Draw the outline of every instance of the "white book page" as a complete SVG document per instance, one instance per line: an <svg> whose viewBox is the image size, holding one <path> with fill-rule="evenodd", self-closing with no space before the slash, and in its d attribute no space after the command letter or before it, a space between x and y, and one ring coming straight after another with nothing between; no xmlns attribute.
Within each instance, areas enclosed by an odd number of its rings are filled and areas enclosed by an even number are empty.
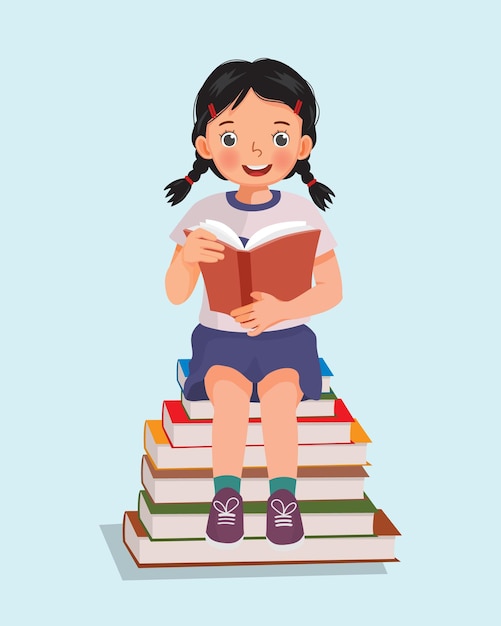
<svg viewBox="0 0 501 626"><path fill-rule="evenodd" d="M313 230L313 227L307 225L305 221L292 221L288 222L283 222L267 226L261 229L251 236L247 242L246 249L251 249L284 235L311 230Z"/></svg>
<svg viewBox="0 0 501 626"><path fill-rule="evenodd" d="M220 221L208 219L204 222L202 222L197 226L193 227L189 230L196 230L197 228L201 228L212 233L222 242L229 244L238 249L243 249L243 245L237 234L228 226Z"/></svg>

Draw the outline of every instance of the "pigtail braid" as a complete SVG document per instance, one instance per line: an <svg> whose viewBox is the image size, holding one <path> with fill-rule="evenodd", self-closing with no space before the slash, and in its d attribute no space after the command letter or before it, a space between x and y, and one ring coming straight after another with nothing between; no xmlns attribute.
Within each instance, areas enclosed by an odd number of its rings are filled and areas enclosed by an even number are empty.
<svg viewBox="0 0 501 626"><path fill-rule="evenodd" d="M316 205L323 211L328 208L331 209L325 202L332 202L332 200L335 196L333 191L314 177L310 170L310 164L309 159L303 159L305 160L298 161L294 171L300 175L303 182L308 188L311 198Z"/></svg>
<svg viewBox="0 0 501 626"><path fill-rule="evenodd" d="M313 201L321 210L325 211L326 208L330 208L326 203L327 201L332 203L332 198L336 196L331 189L322 183L316 180L310 170L309 158L307 159L298 161L295 168L295 172L301 176L302 182L308 186L310 195Z"/></svg>
<svg viewBox="0 0 501 626"><path fill-rule="evenodd" d="M189 172L187 176L181 179L174 180L165 187L163 191L169 191L166 195L167 200L173 206L184 200L190 191L193 184L198 181L203 174L206 173L210 165L210 161L203 159L196 151L196 158L192 166L193 169Z"/></svg>

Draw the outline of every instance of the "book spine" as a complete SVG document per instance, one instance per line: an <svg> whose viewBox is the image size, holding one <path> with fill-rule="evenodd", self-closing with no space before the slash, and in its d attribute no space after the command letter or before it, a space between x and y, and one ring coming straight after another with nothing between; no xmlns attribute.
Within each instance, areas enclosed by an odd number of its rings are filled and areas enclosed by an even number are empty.
<svg viewBox="0 0 501 626"><path fill-rule="evenodd" d="M239 251L237 254L240 282L240 291L241 307L253 301L249 294L252 292L252 279L251 272L250 253L243 251Z"/></svg>

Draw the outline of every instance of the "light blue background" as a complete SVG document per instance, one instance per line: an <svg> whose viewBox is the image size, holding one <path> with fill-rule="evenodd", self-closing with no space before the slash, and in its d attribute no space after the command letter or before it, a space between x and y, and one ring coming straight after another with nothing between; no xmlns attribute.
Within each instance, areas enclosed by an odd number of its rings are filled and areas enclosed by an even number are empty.
<svg viewBox="0 0 501 626"><path fill-rule="evenodd" d="M182 624L302 624L312 617L322 623L448 624L493 623L499 586L498 448L499 442L499 342L500 12L497 2L254 2L241 4L145 2L3 2L0 17L1 87L1 324L2 612L11 624L157 624L172 621ZM176 309L163 294L163 276L173 250L169 232L192 201L230 187L209 173L194 187L187 203L171 209L163 199L164 184L188 172L194 156L190 141L193 100L206 75L220 62L233 58L253 59L264 56L281 59L296 68L314 87L321 111L311 171L336 191L335 205L326 217L337 239L345 293L341 306L313 321L323 355L335 371L335 389L372 437L367 494L388 513L402 533L395 546L400 563L387 565L383 574L363 575L336 568L316 574L302 569L247 577L189 571L158 580L122 580L100 526L120 524L123 511L136 507L144 419L159 419L162 400L176 395L175 359L189 354L189 336L197 317L198 297ZM293 179L281 187L304 195L305 187Z"/></svg>

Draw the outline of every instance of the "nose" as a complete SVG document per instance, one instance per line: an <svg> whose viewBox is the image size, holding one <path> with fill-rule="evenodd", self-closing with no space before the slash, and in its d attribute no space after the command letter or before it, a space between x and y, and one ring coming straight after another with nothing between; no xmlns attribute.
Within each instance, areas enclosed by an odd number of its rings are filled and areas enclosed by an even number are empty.
<svg viewBox="0 0 501 626"><path fill-rule="evenodd" d="M258 148L255 147L255 141L253 141L252 144L252 151L255 152L259 152L258 157L262 156L262 151Z"/></svg>

